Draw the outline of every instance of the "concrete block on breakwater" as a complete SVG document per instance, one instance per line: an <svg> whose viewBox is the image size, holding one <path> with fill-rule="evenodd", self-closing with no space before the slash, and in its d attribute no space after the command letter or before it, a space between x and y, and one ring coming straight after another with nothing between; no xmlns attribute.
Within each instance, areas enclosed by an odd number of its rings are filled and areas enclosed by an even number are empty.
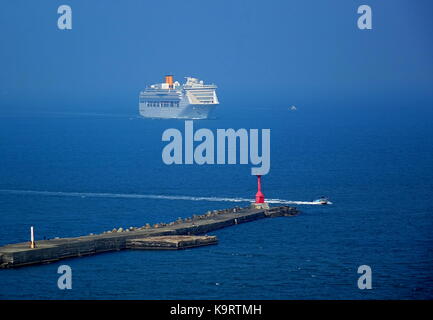
<svg viewBox="0 0 433 320"><path fill-rule="evenodd" d="M173 236L163 236L149 237L134 239L128 239L125 246L129 249L159 250L164 249L174 250L190 248L209 245L213 244L217 244L217 236L205 236L183 235L175 235Z"/></svg>

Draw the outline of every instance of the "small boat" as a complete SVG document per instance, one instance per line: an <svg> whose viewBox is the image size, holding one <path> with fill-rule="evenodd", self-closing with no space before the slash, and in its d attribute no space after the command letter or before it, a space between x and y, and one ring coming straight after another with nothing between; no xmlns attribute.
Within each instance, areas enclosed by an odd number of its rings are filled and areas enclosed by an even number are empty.
<svg viewBox="0 0 433 320"><path fill-rule="evenodd" d="M313 203L316 203L321 205L325 205L332 204L327 197L326 197L323 196L318 199L314 200Z"/></svg>

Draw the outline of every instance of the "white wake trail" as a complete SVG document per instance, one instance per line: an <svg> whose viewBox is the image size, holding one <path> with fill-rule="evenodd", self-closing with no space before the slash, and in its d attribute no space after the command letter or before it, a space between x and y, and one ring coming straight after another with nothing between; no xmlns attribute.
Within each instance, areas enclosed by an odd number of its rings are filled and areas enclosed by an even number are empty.
<svg viewBox="0 0 433 320"><path fill-rule="evenodd" d="M46 196L68 197L95 198L117 198L140 199L152 199L175 200L198 201L225 202L253 202L255 199L241 198L233 198L213 197L191 196L158 195L146 194L131 194L109 193L100 193L78 192L62 192L27 190L0 189L0 193L7 194L35 195ZM308 205L318 205L318 202L298 201L293 201L281 199L267 199L266 202L273 204L285 204Z"/></svg>

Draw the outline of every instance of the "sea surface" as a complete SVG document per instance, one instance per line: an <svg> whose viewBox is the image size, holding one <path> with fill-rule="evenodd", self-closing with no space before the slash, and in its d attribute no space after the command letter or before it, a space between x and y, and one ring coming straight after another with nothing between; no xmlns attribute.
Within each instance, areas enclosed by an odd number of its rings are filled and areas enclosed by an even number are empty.
<svg viewBox="0 0 433 320"><path fill-rule="evenodd" d="M271 128L271 170L262 180L264 197L286 201L310 201L324 195L334 203L328 206L296 205L302 212L299 216L266 219L215 231L219 239L219 245L178 251L124 251L64 260L54 263L0 271L0 299L433 299L433 104L428 101L398 101L379 100L373 103L321 102L299 105L296 111L289 110L289 106L279 104L249 106L235 103L220 105L214 119L193 122L195 129ZM165 143L161 141L163 130L176 127L183 132L184 120L155 120L139 118L134 108L123 111L80 111L60 112L55 110L19 112L7 107L0 109L0 245L29 240L29 226L35 226L36 239L86 235L120 227L141 226L147 223L166 222L215 209L249 205L256 192L256 179L251 174L251 165L165 165L160 156ZM59 290L57 269L62 263L72 267L72 290ZM359 265L369 265L372 270L372 290L360 290L357 285Z"/></svg>

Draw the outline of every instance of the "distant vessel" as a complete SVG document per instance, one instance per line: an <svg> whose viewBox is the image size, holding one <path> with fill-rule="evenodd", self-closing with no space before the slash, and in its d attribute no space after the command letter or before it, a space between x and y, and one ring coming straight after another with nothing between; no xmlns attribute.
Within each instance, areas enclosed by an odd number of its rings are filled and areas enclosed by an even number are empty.
<svg viewBox="0 0 433 320"><path fill-rule="evenodd" d="M293 105L292 106L288 108L292 111L296 111L297 109L297 107Z"/></svg>
<svg viewBox="0 0 433 320"><path fill-rule="evenodd" d="M216 93L216 85L212 84L205 84L199 79L190 77L186 77L186 83L181 85L178 81L173 82L173 75L166 75L164 83L155 84L151 85L140 92L139 99L139 112L143 117L154 118L170 118L193 119L207 119L219 103Z"/></svg>
<svg viewBox="0 0 433 320"><path fill-rule="evenodd" d="M320 205L325 205L332 204L331 200L330 202L329 199L326 197L323 196L318 199L313 201L313 203L322 204Z"/></svg>

